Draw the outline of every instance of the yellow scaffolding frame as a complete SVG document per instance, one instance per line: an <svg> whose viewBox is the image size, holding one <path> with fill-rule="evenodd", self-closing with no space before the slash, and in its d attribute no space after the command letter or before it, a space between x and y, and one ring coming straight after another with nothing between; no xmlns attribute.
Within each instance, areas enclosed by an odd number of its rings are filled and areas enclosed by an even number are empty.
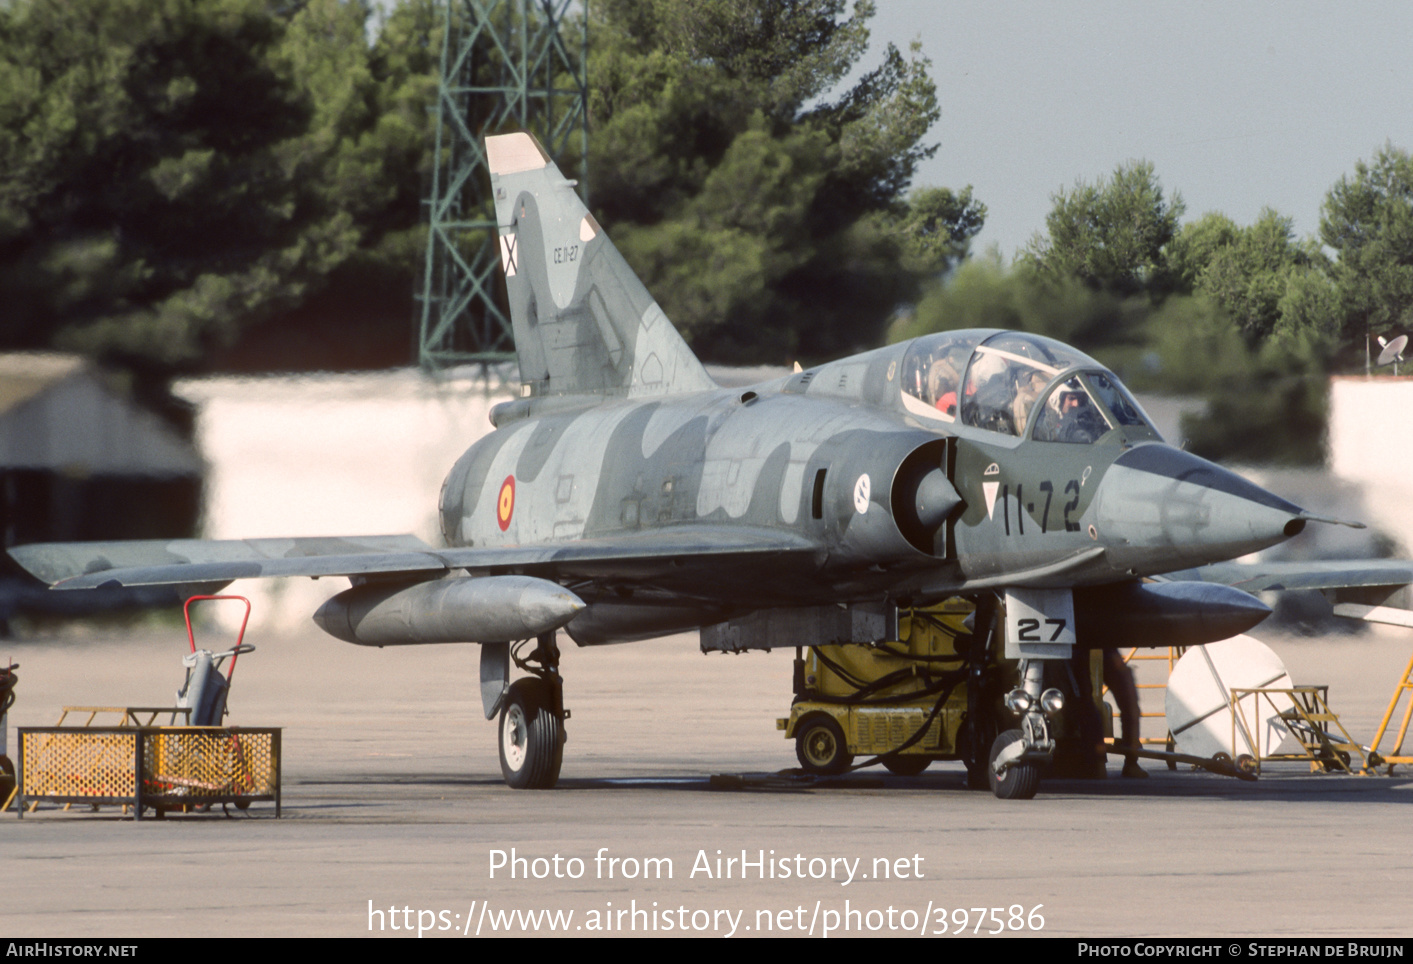
<svg viewBox="0 0 1413 964"><path fill-rule="evenodd" d="M143 808L151 808L159 818L167 812L230 803L243 810L256 800L274 801L276 818L280 815L281 728L132 726L19 727L21 773L18 812L21 818L44 801L65 804L118 804L141 820Z"/></svg>
<svg viewBox="0 0 1413 964"><path fill-rule="evenodd" d="M1392 776L1395 765L1402 764L1413 764L1413 756L1404 756L1400 755L1413 713L1413 697L1403 716L1393 750L1388 754L1379 753L1379 747L1387 728L1400 700L1405 692L1413 691L1413 658L1410 659L1404 673L1396 685L1391 699L1373 740L1370 750L1370 756L1375 758L1374 766L1388 765L1387 773Z"/></svg>
<svg viewBox="0 0 1413 964"><path fill-rule="evenodd" d="M1261 761L1308 760L1312 773L1323 768L1326 772L1341 771L1354 775L1350 764L1356 755L1363 761L1358 773L1367 774L1371 768L1369 754L1351 737L1329 705L1326 686L1302 685L1283 688L1230 688L1232 723L1232 747L1238 747L1238 734L1243 739L1254 762L1255 772L1259 775ZM1299 753L1262 753L1260 743L1253 731L1260 721L1261 701L1266 702L1302 747ZM1283 710L1275 701L1280 695L1288 698L1291 705ZM1332 724L1343 737L1343 742L1333 739L1329 729ZM1248 707L1252 716L1248 722Z"/></svg>
<svg viewBox="0 0 1413 964"><path fill-rule="evenodd" d="M183 716L183 726L189 721L191 709L187 707L133 707L111 706L64 706L56 726L62 727L70 713L88 713L87 718L81 724L70 724L79 728L89 728L95 725L94 721L101 714L117 714L120 721L112 725L120 728L147 727L156 726L155 720L158 715L171 713L171 724L176 725L177 714ZM0 812L6 812L18 794L20 786L18 779L16 785L7 798ZM63 808L67 812L74 805L66 802ZM120 812L127 814L128 806L124 803ZM38 800L31 805L30 813L38 806ZM90 804L94 811L99 810L99 804Z"/></svg>
<svg viewBox="0 0 1413 964"><path fill-rule="evenodd" d="M64 726L67 716L71 713L89 713L87 719L82 723L73 725L84 727L93 726L95 718L100 714L119 714L120 720L113 726L126 727L147 727L156 726L155 720L157 715L172 713L171 725L176 725L176 715L182 715L184 723L189 720L191 711L190 707L125 707L103 706L64 706L56 726ZM146 714L146 721L139 717Z"/></svg>

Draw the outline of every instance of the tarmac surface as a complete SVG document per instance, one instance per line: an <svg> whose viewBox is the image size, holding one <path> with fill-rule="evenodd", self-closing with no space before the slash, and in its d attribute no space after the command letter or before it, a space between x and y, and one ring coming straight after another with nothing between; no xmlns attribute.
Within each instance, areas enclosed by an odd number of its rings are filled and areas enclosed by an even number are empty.
<svg viewBox="0 0 1413 964"><path fill-rule="evenodd" d="M1148 762L1151 779L1090 781L1047 780L1032 802L1005 802L964 788L961 765L944 763L911 780L872 770L814 786L755 779L740 789L712 789L713 774L770 774L795 766L793 749L773 723L788 712L792 653L702 656L694 635L598 650L566 649L563 667L571 718L561 785L550 792L513 792L500 782L494 726L480 718L476 646L361 649L330 639L311 626L307 632L251 639L258 651L240 659L229 703L234 724L284 727L283 818L264 803L230 819L218 813L133 822L113 809L0 813L0 851L5 880L0 932L10 937L304 936L490 936L494 933L758 936L982 935L1242 937L1407 936L1413 855L1407 845L1413 777L1311 775L1307 764L1269 764L1256 784ZM112 632L68 628L41 639L0 644L0 656L21 663L10 740L16 726L53 725L65 704L166 705L182 679L183 629L166 625ZM1360 636L1270 640L1298 683L1328 683L1330 703L1357 741L1369 743L1413 647L1413 633L1376 628Z"/></svg>

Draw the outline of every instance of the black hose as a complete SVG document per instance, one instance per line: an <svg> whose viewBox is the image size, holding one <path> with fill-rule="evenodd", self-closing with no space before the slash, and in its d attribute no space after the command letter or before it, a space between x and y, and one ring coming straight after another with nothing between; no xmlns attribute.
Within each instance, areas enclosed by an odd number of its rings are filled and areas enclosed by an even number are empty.
<svg viewBox="0 0 1413 964"><path fill-rule="evenodd" d="M919 742L929 729L934 721L941 712L955 687L962 680L958 680L953 682L941 692L931 711L921 726L912 736L897 747L883 754L878 755L861 763L855 764L848 769L852 771L882 763L886 758L895 756Z"/></svg>
<svg viewBox="0 0 1413 964"><path fill-rule="evenodd" d="M946 654L936 655L914 654L892 648L883 644L875 644L878 650L898 658L922 662L949 662L962 663L966 658L959 654Z"/></svg>
<svg viewBox="0 0 1413 964"><path fill-rule="evenodd" d="M870 702L869 697L878 692L908 680L921 677L924 682L924 690L909 696L930 695L936 691L936 686L943 685L954 675L964 671L956 670L943 673L940 680L936 680L931 673L925 670L919 674L916 668L903 668L866 682L860 679L823 653L819 647L812 647L815 655L821 664L855 689L855 693L841 697L832 697L813 693L810 698L822 702L847 704ZM891 656L922 662L956 661L950 657L917 657L882 647L878 647ZM897 701L901 697L884 697L880 702Z"/></svg>
<svg viewBox="0 0 1413 964"><path fill-rule="evenodd" d="M887 705L934 695L938 698L919 729L900 745L887 752L850 767L850 771L878 764L913 746L923 738L942 711L955 688L967 679L968 671L965 667L944 672L935 676L926 668L911 667L897 670L871 681L865 682L823 653L820 646L810 647L818 661L842 680L855 688L855 692L847 696L829 696L817 693L810 694L809 699L814 702L839 705ZM892 657L922 664L945 663L965 663L966 658L960 654L938 655L914 654L878 643L875 648ZM874 697L875 693L910 679L923 680L924 689L902 696ZM944 622L931 614L916 611L911 614L914 620L922 620L955 641L959 634Z"/></svg>

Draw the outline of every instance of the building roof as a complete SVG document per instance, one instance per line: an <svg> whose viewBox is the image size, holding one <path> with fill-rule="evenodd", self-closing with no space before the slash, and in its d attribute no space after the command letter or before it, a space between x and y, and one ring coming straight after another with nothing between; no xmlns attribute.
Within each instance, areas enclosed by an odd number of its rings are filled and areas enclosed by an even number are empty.
<svg viewBox="0 0 1413 964"><path fill-rule="evenodd" d="M205 468L194 446L160 418L110 388L96 369L82 357L49 353L0 353L0 469L44 469L75 475L131 475L161 477L201 475Z"/></svg>
<svg viewBox="0 0 1413 964"><path fill-rule="evenodd" d="M85 361L79 356L52 353L0 353L0 416L31 398L83 369Z"/></svg>

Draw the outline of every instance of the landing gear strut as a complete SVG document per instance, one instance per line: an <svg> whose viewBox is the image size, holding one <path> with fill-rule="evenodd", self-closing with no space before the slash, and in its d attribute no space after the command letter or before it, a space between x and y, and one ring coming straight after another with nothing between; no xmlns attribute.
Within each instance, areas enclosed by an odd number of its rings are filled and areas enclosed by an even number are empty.
<svg viewBox="0 0 1413 964"><path fill-rule="evenodd" d="M534 675L516 681L510 687L502 703L499 722L499 758L504 781L511 787L517 789L548 789L554 787L560 774L565 739L564 722L567 715L563 707L562 682L558 669L560 654L553 631L538 637L536 648L526 657L511 653L516 666Z"/></svg>
<svg viewBox="0 0 1413 964"><path fill-rule="evenodd" d="M989 754L996 730L990 703L992 694L987 684L987 668L991 660L990 652L998 635L998 608L996 596L984 592L976 601L972 636L966 649L967 667L967 712L959 738L959 751L966 769L966 785L971 789L983 790L989 788L991 771Z"/></svg>
<svg viewBox="0 0 1413 964"><path fill-rule="evenodd" d="M1045 661L1038 659L1021 659L1018 666L1019 680L1004 696L997 691L1004 680L991 671L998 661L1003 634L1003 616L997 597L985 593L977 600L971 641L966 651L968 676L967 713L959 737L959 753L967 769L967 787L974 789L989 789L1000 799L1033 799L1038 789L1042 772L1053 762L1056 746L1054 726L1065 703L1063 693L1057 688L1044 689ZM1005 723L1014 718L1019 725Z"/></svg>
<svg viewBox="0 0 1413 964"><path fill-rule="evenodd" d="M1023 660L1019 664L1020 684L1007 694L1004 701L1007 710L1019 718L1020 728L1006 730L997 736L990 750L988 772L989 786L999 799L1032 799L1037 791L1042 770L1053 762L1056 746L1052 731L1052 721L1064 707L1064 696L1056 687L1043 691L1044 667L1041 660Z"/></svg>

